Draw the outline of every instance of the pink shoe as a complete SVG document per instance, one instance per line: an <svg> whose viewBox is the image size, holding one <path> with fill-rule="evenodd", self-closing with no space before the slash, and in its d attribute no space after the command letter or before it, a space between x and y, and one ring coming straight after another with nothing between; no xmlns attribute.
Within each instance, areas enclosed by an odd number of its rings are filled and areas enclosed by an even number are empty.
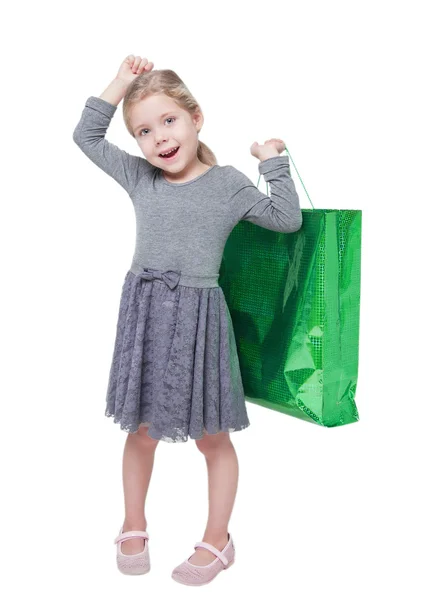
<svg viewBox="0 0 422 600"><path fill-rule="evenodd" d="M113 542L117 544L117 553L116 558L119 571L127 575L139 575L147 573L150 569L149 542L149 534L145 531L135 530L122 532L124 527L122 526L118 535ZM142 552L135 554L128 555L123 553L121 549L122 542L133 537L140 537L145 539L145 546Z"/></svg>
<svg viewBox="0 0 422 600"><path fill-rule="evenodd" d="M233 564L235 557L235 549L231 534L229 534L229 539L225 547L220 551L212 545L206 542L197 542L193 548L203 547L215 554L217 558L209 564L204 566L195 565L186 560L174 569L171 576L176 582L194 586L203 585L212 581L217 575L221 571L228 568Z"/></svg>

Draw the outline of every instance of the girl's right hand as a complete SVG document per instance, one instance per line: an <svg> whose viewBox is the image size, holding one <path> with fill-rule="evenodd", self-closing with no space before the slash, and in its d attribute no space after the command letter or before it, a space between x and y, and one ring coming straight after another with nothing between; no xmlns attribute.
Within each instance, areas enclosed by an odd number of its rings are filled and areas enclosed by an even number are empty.
<svg viewBox="0 0 422 600"><path fill-rule="evenodd" d="M125 58L118 71L116 78L121 81L128 85L137 77L144 71L151 71L153 68L153 63L148 61L146 58L142 58L139 56L130 55Z"/></svg>

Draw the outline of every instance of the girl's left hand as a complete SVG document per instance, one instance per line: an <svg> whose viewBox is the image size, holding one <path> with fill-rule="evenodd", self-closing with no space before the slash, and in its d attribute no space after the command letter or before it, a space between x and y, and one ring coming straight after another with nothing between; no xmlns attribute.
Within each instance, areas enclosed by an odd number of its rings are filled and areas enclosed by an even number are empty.
<svg viewBox="0 0 422 600"><path fill-rule="evenodd" d="M254 142L250 148L251 154L261 161L271 157L276 156L284 151L286 147L284 142L281 139L274 138L265 141L264 145L259 145L258 142Z"/></svg>

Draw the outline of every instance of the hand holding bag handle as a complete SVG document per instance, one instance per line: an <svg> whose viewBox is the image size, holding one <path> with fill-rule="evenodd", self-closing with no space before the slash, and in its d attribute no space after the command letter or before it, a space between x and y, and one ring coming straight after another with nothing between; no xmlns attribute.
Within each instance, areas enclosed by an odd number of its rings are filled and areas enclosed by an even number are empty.
<svg viewBox="0 0 422 600"><path fill-rule="evenodd" d="M285 148L288 155L293 165L304 188L308 198L311 204L313 209L314 209L314 207L307 191L299 174L289 151L286 146ZM266 183L266 193L268 197L269 195L269 186L267 181ZM259 187L260 177L261 179L261 174L259 174L257 185L257 187Z"/></svg>

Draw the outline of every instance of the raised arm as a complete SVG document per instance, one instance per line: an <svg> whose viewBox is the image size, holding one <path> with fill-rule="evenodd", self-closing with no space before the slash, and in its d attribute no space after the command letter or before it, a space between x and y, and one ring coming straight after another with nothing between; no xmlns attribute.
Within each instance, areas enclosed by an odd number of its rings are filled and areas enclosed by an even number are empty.
<svg viewBox="0 0 422 600"><path fill-rule="evenodd" d="M107 140L105 136L111 120L118 107L99 97L91 96L86 101L80 120L73 133L73 140L90 160L118 182L130 195L137 185L141 177L154 167L142 157L132 155L119 148Z"/></svg>
<svg viewBox="0 0 422 600"><path fill-rule="evenodd" d="M302 225L302 215L299 202L299 198L295 188L294 182L290 175L289 156L274 156L261 161L258 165L259 172L270 185L270 197L259 190L247 176L233 167L231 173L236 191L230 201L237 216L237 221L245 220L270 230L287 233L299 230Z"/></svg>
<svg viewBox="0 0 422 600"><path fill-rule="evenodd" d="M73 133L73 139L83 152L99 167L118 182L130 195L137 185L142 176L154 168L149 162L138 156L131 155L105 139L106 132L119 103L125 95L128 87L134 79L144 72L152 70L153 63L139 56L129 55L123 61L116 76L104 91L100 97L90 96L86 102L80 120Z"/></svg>

